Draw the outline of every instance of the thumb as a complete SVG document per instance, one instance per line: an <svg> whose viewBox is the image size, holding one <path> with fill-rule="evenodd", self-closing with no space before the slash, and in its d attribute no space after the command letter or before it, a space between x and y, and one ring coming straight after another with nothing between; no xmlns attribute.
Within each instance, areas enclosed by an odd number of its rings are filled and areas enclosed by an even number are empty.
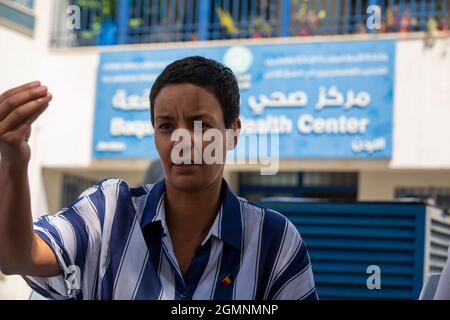
<svg viewBox="0 0 450 320"><path fill-rule="evenodd" d="M19 142L25 140L27 143L31 135L31 124L25 123L21 125L13 132L11 133L15 136L15 140L16 140Z"/></svg>

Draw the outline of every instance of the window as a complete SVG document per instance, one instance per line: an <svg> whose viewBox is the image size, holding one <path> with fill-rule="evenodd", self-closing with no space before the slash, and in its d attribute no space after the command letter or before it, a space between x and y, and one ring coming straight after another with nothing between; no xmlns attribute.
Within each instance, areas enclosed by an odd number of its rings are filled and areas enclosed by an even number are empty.
<svg viewBox="0 0 450 320"><path fill-rule="evenodd" d="M348 200L355 201L357 198L357 181L358 177L357 173L339 172L281 172L272 176L268 176L260 175L259 172L245 172L239 174L239 194L251 201L256 201L266 197L296 197L320 199Z"/></svg>
<svg viewBox="0 0 450 320"><path fill-rule="evenodd" d="M94 185L97 181L93 179L87 179L87 178L70 175L64 175L63 180L63 189L61 203L61 208L67 206L77 200L81 193L88 189L90 187Z"/></svg>
<svg viewBox="0 0 450 320"><path fill-rule="evenodd" d="M450 187L399 187L395 189L395 198L414 198L425 201L430 201L435 204L441 207L446 209L450 209Z"/></svg>

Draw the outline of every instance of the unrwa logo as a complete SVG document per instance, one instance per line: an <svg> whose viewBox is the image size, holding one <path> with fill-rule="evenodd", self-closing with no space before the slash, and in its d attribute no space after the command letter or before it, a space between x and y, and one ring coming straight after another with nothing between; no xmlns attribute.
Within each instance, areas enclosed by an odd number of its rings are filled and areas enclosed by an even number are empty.
<svg viewBox="0 0 450 320"><path fill-rule="evenodd" d="M225 52L223 60L225 65L231 69L234 73L238 75L242 75L248 72L251 67L253 63L253 55L250 49L246 47L242 46L233 46Z"/></svg>

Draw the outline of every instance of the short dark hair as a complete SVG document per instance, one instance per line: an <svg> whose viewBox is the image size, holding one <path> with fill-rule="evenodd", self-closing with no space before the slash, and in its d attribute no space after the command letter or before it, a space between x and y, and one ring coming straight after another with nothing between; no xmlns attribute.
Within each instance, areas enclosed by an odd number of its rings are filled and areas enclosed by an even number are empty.
<svg viewBox="0 0 450 320"><path fill-rule="evenodd" d="M223 113L226 128L230 128L232 122L239 117L240 107L240 95L237 80L231 69L214 60L198 56L191 56L176 61L168 65L158 77L152 87L150 94L151 120L154 126L154 106L156 98L163 87L172 84L177 84L188 83L204 87L212 92L220 103Z"/></svg>

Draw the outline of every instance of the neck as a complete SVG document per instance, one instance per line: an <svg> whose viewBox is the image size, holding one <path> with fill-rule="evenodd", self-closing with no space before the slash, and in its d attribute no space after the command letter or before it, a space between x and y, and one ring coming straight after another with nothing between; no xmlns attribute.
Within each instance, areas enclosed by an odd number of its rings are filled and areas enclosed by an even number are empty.
<svg viewBox="0 0 450 320"><path fill-rule="evenodd" d="M166 183L165 207L166 213L166 221L171 234L177 234L187 239L198 238L204 238L213 224L219 209L220 199L220 194L222 178L221 177L215 182L203 189L195 192L188 192L176 189Z"/></svg>

